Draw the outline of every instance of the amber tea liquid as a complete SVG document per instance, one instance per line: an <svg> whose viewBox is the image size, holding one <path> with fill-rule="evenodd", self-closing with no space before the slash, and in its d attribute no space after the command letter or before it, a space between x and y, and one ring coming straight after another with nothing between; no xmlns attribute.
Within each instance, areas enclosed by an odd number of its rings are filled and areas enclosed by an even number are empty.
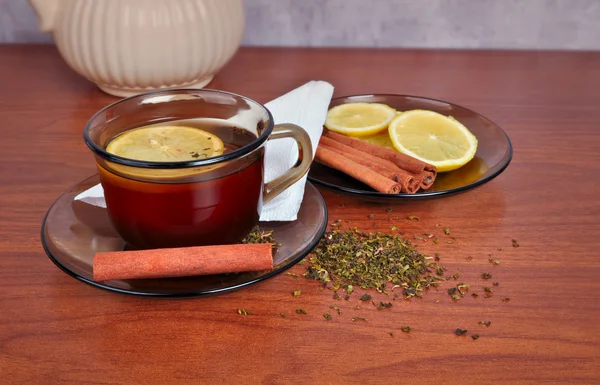
<svg viewBox="0 0 600 385"><path fill-rule="evenodd" d="M116 229L126 242L135 248L175 247L238 243L258 221L260 208L262 202L264 146L242 157L216 165L197 180L178 182L160 180L144 181L134 175L118 175L98 164L98 167L110 218ZM224 154L231 152L252 142L257 138L254 133L238 128L223 120L213 119L203 119L191 121L170 121L168 125L180 125L197 128L218 136L224 144Z"/></svg>

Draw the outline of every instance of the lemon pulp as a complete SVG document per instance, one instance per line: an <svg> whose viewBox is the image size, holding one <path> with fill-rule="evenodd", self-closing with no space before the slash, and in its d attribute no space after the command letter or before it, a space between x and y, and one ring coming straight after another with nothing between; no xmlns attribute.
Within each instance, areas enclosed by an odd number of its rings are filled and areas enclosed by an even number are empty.
<svg viewBox="0 0 600 385"><path fill-rule="evenodd" d="M396 110L384 104L376 103L347 103L332 108L328 111L325 125L329 130L350 136L361 137L372 135L385 130L390 122L396 115Z"/></svg>
<svg viewBox="0 0 600 385"><path fill-rule="evenodd" d="M393 119L389 124L388 131L391 142L396 150L436 166L439 172L451 171L461 167L470 161L475 155L478 143L476 138L466 127L456 120L432 111L422 110L414 110L404 112Z"/></svg>
<svg viewBox="0 0 600 385"><path fill-rule="evenodd" d="M106 152L125 158L142 161L163 162L175 162L205 159L223 154L225 147L223 142L218 136L198 128L183 126L147 126L129 130L115 137L106 148Z"/></svg>

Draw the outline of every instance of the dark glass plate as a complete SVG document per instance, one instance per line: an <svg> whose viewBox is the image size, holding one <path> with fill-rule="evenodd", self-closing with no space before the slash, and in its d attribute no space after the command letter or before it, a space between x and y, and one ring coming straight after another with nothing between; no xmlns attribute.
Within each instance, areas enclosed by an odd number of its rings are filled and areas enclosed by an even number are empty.
<svg viewBox="0 0 600 385"><path fill-rule="evenodd" d="M42 243L47 254L56 265L68 274L88 284L112 291L136 295L162 297L186 297L220 293L237 289L256 283L281 273L301 260L314 248L324 233L327 223L327 209L323 198L315 187L307 182L303 201L296 220L291 222L263 222L259 224L262 230L274 230L273 235L277 243L282 244L274 254L274 267L273 271L162 279L115 280L98 283L93 280L92 264L94 253L102 251L116 251L124 249L125 243L117 234L110 222L106 209L73 199L80 193L99 183L98 175L95 175L81 182L61 195L47 212L42 225Z"/></svg>
<svg viewBox="0 0 600 385"><path fill-rule="evenodd" d="M505 170L512 158L512 146L509 138L500 127L485 117L469 109L443 101L413 96L386 94L376 95L359 95L336 98L332 100L330 107L353 102L374 102L386 104L400 111L419 109L431 110L447 116L451 115L469 129L478 138L478 147L474 159L462 167L456 170L439 174L434 184L427 190L421 190L415 194L391 194L379 193L368 186L338 171L314 162L307 178L313 182L336 190L359 195L379 198L412 199L435 197L461 192L478 186L491 180ZM380 139L386 140L385 133Z"/></svg>

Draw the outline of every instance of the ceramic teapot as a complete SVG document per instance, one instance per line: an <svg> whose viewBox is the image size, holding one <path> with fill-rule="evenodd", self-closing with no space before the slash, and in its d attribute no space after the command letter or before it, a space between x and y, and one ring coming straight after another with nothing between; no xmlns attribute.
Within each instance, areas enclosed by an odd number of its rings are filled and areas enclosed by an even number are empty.
<svg viewBox="0 0 600 385"><path fill-rule="evenodd" d="M60 53L69 66L108 93L118 96L129 96L158 89L181 88L202 88L210 82L215 74L235 53L241 42L244 26L243 0L29 0L39 17L39 28L45 32L51 32Z"/></svg>

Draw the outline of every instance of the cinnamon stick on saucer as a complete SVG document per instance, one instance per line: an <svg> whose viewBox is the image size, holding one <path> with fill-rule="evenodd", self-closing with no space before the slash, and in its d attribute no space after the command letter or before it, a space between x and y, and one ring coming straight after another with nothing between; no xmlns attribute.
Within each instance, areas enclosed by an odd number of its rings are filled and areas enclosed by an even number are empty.
<svg viewBox="0 0 600 385"><path fill-rule="evenodd" d="M396 182L352 160L345 156L333 151L325 146L318 146L315 156L316 161L327 166L340 171L366 184L379 192L393 194L398 194L401 190L401 186Z"/></svg>
<svg viewBox="0 0 600 385"><path fill-rule="evenodd" d="M418 180L410 173L397 167L395 164L387 160L372 156L341 143L326 137L321 137L319 145L331 150L348 158L390 179L399 183L401 187L401 192L411 194L417 192L420 187L420 180Z"/></svg>
<svg viewBox="0 0 600 385"><path fill-rule="evenodd" d="M207 246L126 251L104 252L99 252L95 254L93 261L93 279L97 282L101 281L125 279L164 278L217 274L269 270L273 270L272 244L250 244Z"/></svg>
<svg viewBox="0 0 600 385"><path fill-rule="evenodd" d="M387 160L393 163L400 168L410 172L421 181L421 188L429 188L437 176L437 171L434 166L405 154L395 151L385 147L376 145L357 139L345 136L328 130L324 135L326 137L368 154L372 156Z"/></svg>

